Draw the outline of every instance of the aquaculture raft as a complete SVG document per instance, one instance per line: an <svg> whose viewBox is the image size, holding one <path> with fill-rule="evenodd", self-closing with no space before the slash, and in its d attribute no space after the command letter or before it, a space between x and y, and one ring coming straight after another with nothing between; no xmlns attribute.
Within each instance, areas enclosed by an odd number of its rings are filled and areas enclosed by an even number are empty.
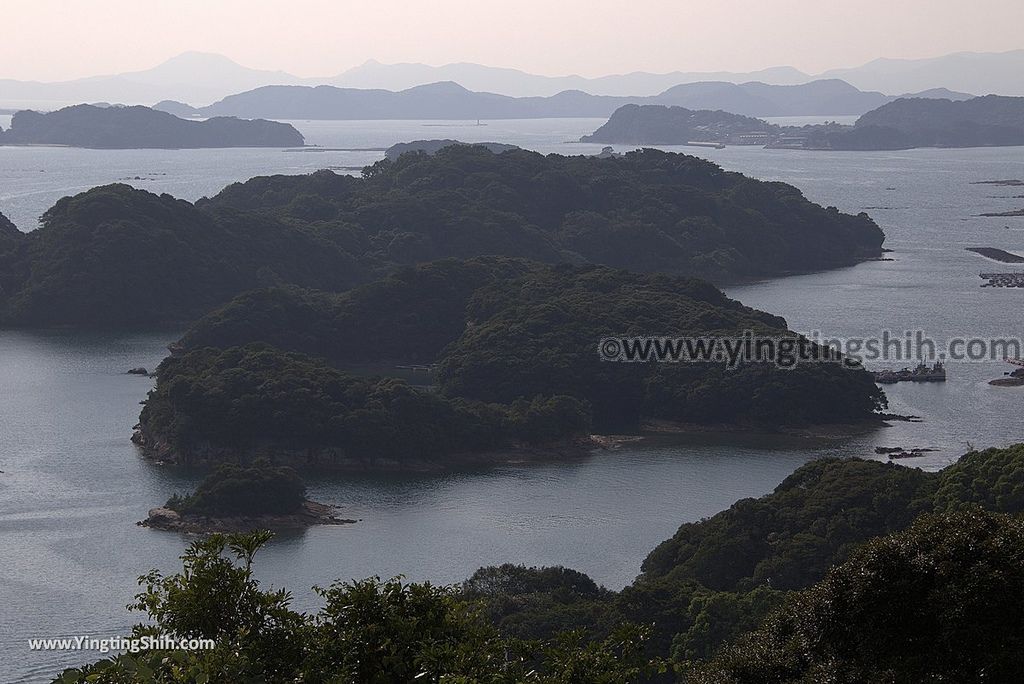
<svg viewBox="0 0 1024 684"><path fill-rule="evenodd" d="M995 287L1024 288L1024 272L1018 272L1014 273L983 273L979 276L988 281L981 287Z"/></svg>

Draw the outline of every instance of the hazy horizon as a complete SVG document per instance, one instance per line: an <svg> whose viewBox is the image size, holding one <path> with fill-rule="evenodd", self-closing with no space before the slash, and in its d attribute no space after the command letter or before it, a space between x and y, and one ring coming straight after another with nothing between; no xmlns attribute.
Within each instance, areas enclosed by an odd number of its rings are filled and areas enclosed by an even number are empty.
<svg viewBox="0 0 1024 684"><path fill-rule="evenodd" d="M959 52L1001 52L1023 48L1018 29L1024 21L1024 4L1007 0L981 0L968 6L950 1L887 3L871 0L848 6L825 6L805 0L794 0L782 8L732 0L704 5L657 0L626 8L606 0L542 3L532 0L514 4L514 13L487 3L452 0L423 3L378 2L371 6L348 2L301 0L273 6L233 0L179 2L141 5L125 0L107 0L70 4L54 0L5 7L4 22L10 28L0 46L0 78L53 81L145 70L187 51L217 53L252 69L281 70L304 78L331 77L365 62L442 64L473 62L551 76L578 75L589 77L635 72L744 72L789 65L809 74L864 64L878 58L919 59Z"/></svg>

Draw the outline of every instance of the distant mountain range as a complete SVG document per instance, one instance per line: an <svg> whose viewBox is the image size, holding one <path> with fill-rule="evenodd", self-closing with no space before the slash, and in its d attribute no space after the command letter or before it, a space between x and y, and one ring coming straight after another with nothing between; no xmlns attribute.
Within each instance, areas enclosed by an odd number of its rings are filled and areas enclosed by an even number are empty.
<svg viewBox="0 0 1024 684"><path fill-rule="evenodd" d="M936 88L946 88L980 95L993 94L1009 96L1024 96L1024 49L1000 53L981 53L963 52L930 59L911 60L879 59L854 69L836 69L821 74L821 78L837 78L842 79L861 89L876 90L890 93L920 91Z"/></svg>
<svg viewBox="0 0 1024 684"><path fill-rule="evenodd" d="M160 102L154 108L181 116L234 116L243 118L349 120L384 119L497 119L575 117L606 117L625 104L657 104L683 106L692 109L719 110L747 116L830 116L859 115L896 99L878 92L863 92L840 80L823 80L800 85L781 86L756 83L735 84L723 82L706 82L677 85L653 97L598 96L578 91L565 91L549 97L513 97L487 92L474 92L454 82L440 82L399 91L340 88L332 86L268 86L230 96L209 106L195 109L178 102ZM938 94L964 100L968 95L944 92Z"/></svg>
<svg viewBox="0 0 1024 684"><path fill-rule="evenodd" d="M221 55L187 52L149 70L49 83L0 79L0 108L56 109L69 104L103 101L130 104L150 104L163 100L174 100L202 106L236 93L269 85L323 85L367 89L401 90L437 82L454 81L472 91L484 91L519 97L546 97L571 89L604 96L654 96L676 85L701 82L747 83L754 81L772 85L797 85L816 80L842 79L862 90L892 94L915 93L943 87L972 94L1024 95L1024 50L1000 53L959 53L931 59L909 60L879 59L859 67L811 75L790 67L776 67L754 72L677 72L658 74L643 72L588 78L573 75L555 77L532 74L517 70L464 63L435 66L419 64L382 64L372 60L337 75L320 78L303 78L281 71L256 70L244 67Z"/></svg>
<svg viewBox="0 0 1024 684"><path fill-rule="evenodd" d="M328 80L328 84L342 87L399 90L442 81L453 81L471 90L499 93L519 97L546 97L568 90L579 90L595 95L618 96L649 96L658 94L675 85L708 81L739 83L755 81L780 85L795 85L814 80L811 76L791 67L777 67L751 72L675 72L660 74L641 72L590 78L575 75L551 77L532 74L514 69L492 67L469 63L460 63L437 66L410 63L386 64L371 60Z"/></svg>
<svg viewBox="0 0 1024 684"><path fill-rule="evenodd" d="M284 72L255 70L240 65L221 55L190 52L173 58L151 69L123 74L92 77L68 81L48 83L0 79L0 107L18 109L31 108L45 110L58 109L68 105L86 102L107 102L129 104L151 104L164 99L173 99L199 103L213 102L228 94L269 84L304 83L304 80Z"/></svg>
<svg viewBox="0 0 1024 684"><path fill-rule="evenodd" d="M554 77L531 74L519 70L462 63L434 66L419 64L384 64L371 60L321 83L346 87L399 90L440 81L454 81L469 89L519 96L550 96L566 90L579 90L596 95L623 96L649 96L658 94L675 85L711 81L739 84L757 82L773 85L798 85L817 80L841 79L860 89L895 95L944 89L973 94L1024 95L1024 49L1000 53L957 53L935 58L912 60L879 59L858 67L832 70L819 74L808 74L789 66L781 66L750 72L674 72L663 74L643 72L588 78L575 75Z"/></svg>

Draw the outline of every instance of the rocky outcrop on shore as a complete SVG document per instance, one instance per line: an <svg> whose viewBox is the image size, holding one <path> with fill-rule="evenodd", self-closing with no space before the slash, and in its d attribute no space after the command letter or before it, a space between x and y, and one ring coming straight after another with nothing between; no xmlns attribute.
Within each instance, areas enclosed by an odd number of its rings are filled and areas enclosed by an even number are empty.
<svg viewBox="0 0 1024 684"><path fill-rule="evenodd" d="M252 516L230 516L218 517L187 513L183 514L167 507L158 507L150 510L147 518L136 525L155 529L200 534L218 532L230 533L250 531L256 529L303 529L315 525L336 525L355 524L357 520L340 518L334 515L336 506L306 500L298 511L288 514L271 514Z"/></svg>
<svg viewBox="0 0 1024 684"><path fill-rule="evenodd" d="M996 379L989 381L989 385L1000 387L1017 387L1024 386L1024 368L1019 368L1009 373L1008 373L1006 377Z"/></svg>

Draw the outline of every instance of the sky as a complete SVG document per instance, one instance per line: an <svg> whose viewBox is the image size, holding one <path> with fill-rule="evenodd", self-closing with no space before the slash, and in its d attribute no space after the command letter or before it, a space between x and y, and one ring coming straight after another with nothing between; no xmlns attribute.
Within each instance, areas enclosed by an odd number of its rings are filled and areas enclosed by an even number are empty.
<svg viewBox="0 0 1024 684"><path fill-rule="evenodd" d="M841 3L824 0L615 0L426 0L4 0L0 9L0 78L49 81L146 69L185 51L216 52L252 68L283 70L304 77L333 76L364 61L442 63L469 61L551 75L578 74L589 77L633 71L747 71L787 64L813 74L832 68L856 66L878 57L921 58L961 51L1002 51L1024 48L1024 0L855 0Z"/></svg>

